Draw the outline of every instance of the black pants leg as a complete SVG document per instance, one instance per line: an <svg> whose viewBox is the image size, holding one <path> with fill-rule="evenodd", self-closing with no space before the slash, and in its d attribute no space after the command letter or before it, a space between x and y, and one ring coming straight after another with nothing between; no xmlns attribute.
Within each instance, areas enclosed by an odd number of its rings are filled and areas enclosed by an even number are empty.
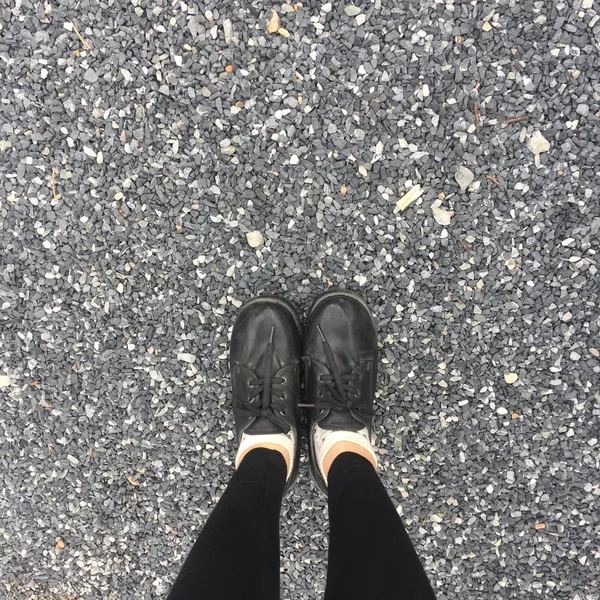
<svg viewBox="0 0 600 600"><path fill-rule="evenodd" d="M170 592L167 600L279 600L279 517L286 477L286 464L282 455L276 451L264 449L256 449L249 452L232 478L226 490L202 530Z"/></svg>
<svg viewBox="0 0 600 600"><path fill-rule="evenodd" d="M354 453L343 453L334 460L328 475L330 526L330 540L328 570L325 600L436 600L433 591L401 520L383 485L369 461Z"/></svg>

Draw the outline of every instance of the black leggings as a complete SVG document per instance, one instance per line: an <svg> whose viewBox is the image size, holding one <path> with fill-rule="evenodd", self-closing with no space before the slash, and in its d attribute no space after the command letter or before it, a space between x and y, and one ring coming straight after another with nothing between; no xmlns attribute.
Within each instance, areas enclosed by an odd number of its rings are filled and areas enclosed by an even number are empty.
<svg viewBox="0 0 600 600"><path fill-rule="evenodd" d="M286 475L285 461L279 452L265 449L254 449L245 457L200 534L171 590L168 600L277 600L279 596L279 516ZM418 600L436 600L433 591L397 512L371 464L355 453L342 453L332 464L328 478L329 488L330 540L325 600L386 600L395 599Z"/></svg>

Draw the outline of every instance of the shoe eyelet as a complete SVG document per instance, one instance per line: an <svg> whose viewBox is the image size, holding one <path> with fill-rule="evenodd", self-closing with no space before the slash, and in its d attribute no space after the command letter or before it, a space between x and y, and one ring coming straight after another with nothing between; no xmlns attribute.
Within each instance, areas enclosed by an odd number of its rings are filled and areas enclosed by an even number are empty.
<svg viewBox="0 0 600 600"><path fill-rule="evenodd" d="M281 384L284 385L287 383L287 379L286 377L282 377L281 380Z"/></svg>

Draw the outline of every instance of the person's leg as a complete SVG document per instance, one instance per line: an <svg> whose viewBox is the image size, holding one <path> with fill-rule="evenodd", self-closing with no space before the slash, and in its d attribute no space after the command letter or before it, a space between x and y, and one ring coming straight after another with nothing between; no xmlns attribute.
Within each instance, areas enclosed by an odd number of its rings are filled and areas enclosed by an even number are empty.
<svg viewBox="0 0 600 600"><path fill-rule="evenodd" d="M309 462L312 475L319 488L329 496L331 530L326 600L433 600L434 594L401 521L376 472L377 456L371 444L373 408L377 374L377 335L375 325L364 299L351 292L338 291L325 294L316 300L309 314L305 330L304 353L306 395L314 403L309 414Z"/></svg>
<svg viewBox="0 0 600 600"><path fill-rule="evenodd" d="M371 463L360 455L352 452L344 452L334 459L328 474L328 497L330 521L330 540L327 582L325 600L390 600L395 599L418 600L434 600L435 596L426 575L400 518L392 502Z"/></svg>
<svg viewBox="0 0 600 600"><path fill-rule="evenodd" d="M277 600L279 596L279 515L286 479L286 465L283 455L275 450L255 448L246 455L231 480L225 492L210 516L184 564L167 600Z"/></svg>
<svg viewBox="0 0 600 600"><path fill-rule="evenodd" d="M205 525L170 593L168 600L276 600L279 596L279 540L278 521L283 494L293 484L298 472L299 376L302 342L301 324L294 308L285 300L275 297L260 297L246 303L239 312L232 331L230 356L234 414L238 448L235 464L237 469L223 496Z"/></svg>

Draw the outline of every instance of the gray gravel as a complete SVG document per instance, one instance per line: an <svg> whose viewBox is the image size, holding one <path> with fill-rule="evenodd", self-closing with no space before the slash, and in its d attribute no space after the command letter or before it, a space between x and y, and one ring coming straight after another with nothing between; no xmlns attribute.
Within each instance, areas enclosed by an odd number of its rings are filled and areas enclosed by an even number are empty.
<svg viewBox="0 0 600 600"><path fill-rule="evenodd" d="M162 598L230 476L234 452L227 368L229 330L240 303L259 293L283 293L303 308L332 285L365 293L378 319L382 358L376 427L383 476L440 597L598 600L600 513L600 362L598 253L600 224L600 8L590 0L547 2L527 0L316 3L276 6L284 32L265 33L272 6L256 1L197 5L176 0L109 2L63 0L50 4L22 0L1 3L0 208L0 598ZM305 462L299 484L284 504L282 524L282 598L317 598L325 587L327 504L310 482ZM424 193L404 211L393 213L397 200L417 184ZM435 222L430 205L438 198L453 215L447 227ZM456 176L467 168L475 177L460 190ZM70 22L92 48L85 51Z"/></svg>

